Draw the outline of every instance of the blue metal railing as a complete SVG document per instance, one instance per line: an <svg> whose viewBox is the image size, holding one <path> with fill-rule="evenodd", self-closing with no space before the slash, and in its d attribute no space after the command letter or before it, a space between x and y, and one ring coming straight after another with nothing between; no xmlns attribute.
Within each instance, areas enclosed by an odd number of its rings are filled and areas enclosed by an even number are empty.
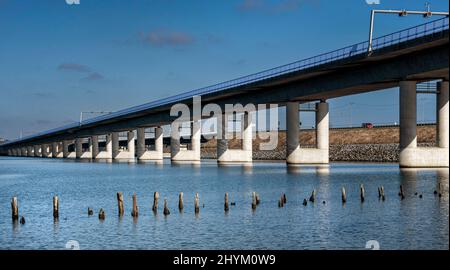
<svg viewBox="0 0 450 270"><path fill-rule="evenodd" d="M330 63L357 55L367 54L369 42L365 41L349 46L329 52L263 71L213 85L197 89L141 105L122 110L112 113L85 120L79 124L78 122L42 132L13 141L8 143L12 143L27 139L73 128L130 114L188 99L194 96L199 96L221 91L256 82L283 75ZM449 18L445 17L440 19L429 22L389 34L373 39L372 46L373 52L379 49L406 41L425 36L435 34L441 34L449 28Z"/></svg>

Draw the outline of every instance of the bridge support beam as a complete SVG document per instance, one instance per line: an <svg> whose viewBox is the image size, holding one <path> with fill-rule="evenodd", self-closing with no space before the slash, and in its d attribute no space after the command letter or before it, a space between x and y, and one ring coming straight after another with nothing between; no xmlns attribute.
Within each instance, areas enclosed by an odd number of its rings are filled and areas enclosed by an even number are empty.
<svg viewBox="0 0 450 270"><path fill-rule="evenodd" d="M217 138L217 159L218 163L248 163L252 162L252 119L251 115L246 111L242 116L243 118L241 122L242 124L241 128L242 136L242 149L229 149L227 128L228 126L228 118L226 114L222 115L221 121L218 121L218 129L219 129L217 133L220 137Z"/></svg>
<svg viewBox="0 0 450 270"><path fill-rule="evenodd" d="M198 120L191 122L191 150L182 150L180 146L180 133L178 125L172 125L171 136L171 160L175 162L185 162L183 161L191 162L195 162L200 161L201 157L200 158L201 143L200 138L201 140L201 123L200 120Z"/></svg>
<svg viewBox="0 0 450 270"><path fill-rule="evenodd" d="M136 151L137 159L140 160L162 160L163 158L163 131L161 127L155 127L155 140L154 138L155 144L155 150L151 151L152 150L146 150L145 143L145 128L138 128L137 131L137 147Z"/></svg>
<svg viewBox="0 0 450 270"><path fill-rule="evenodd" d="M400 150L399 163L400 167L449 167L448 128L448 82L438 83L438 91L442 93L437 95L437 121L438 147L417 147L417 110L416 81L400 81L400 88ZM447 134L447 138L441 140L441 134Z"/></svg>
<svg viewBox="0 0 450 270"><path fill-rule="evenodd" d="M300 148L299 132L300 132L299 102L288 102L286 106L286 123L287 127L286 146L286 162L289 164L329 164L329 107L327 102L323 101L316 103L316 148Z"/></svg>

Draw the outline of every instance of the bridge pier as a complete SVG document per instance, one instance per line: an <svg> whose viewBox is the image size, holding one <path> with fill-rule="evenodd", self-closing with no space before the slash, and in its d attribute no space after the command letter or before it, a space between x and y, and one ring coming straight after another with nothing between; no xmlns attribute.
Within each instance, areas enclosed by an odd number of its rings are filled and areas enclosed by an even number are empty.
<svg viewBox="0 0 450 270"><path fill-rule="evenodd" d="M400 88L400 150L399 163L400 167L449 167L449 161L448 130L449 126L448 113L449 94L448 81L438 83L437 106L437 147L417 147L417 114L416 81L400 81Z"/></svg>
<svg viewBox="0 0 450 270"><path fill-rule="evenodd" d="M217 135L218 133L217 144L217 162L220 163L248 163L252 162L252 119L251 115L247 111L241 116L243 117L242 122L241 130L242 136L242 149L229 149L227 129L228 125L228 118L226 114L222 114L222 118L221 121L218 121L218 128Z"/></svg>
<svg viewBox="0 0 450 270"><path fill-rule="evenodd" d="M121 151L119 148L119 133L117 132L113 132L111 136L112 144L112 151L111 151L113 160L114 159L123 159L134 160L135 156L135 138L134 131L128 131L127 134L127 146L128 150L126 151Z"/></svg>
<svg viewBox="0 0 450 270"><path fill-rule="evenodd" d="M100 151L99 146L99 142L98 136L94 136L93 141L97 141L96 142L97 147L93 146L93 158L96 159L111 159L113 158L112 151L112 136L111 134L107 134L106 136L105 145L106 150L104 151Z"/></svg>
<svg viewBox="0 0 450 270"><path fill-rule="evenodd" d="M52 158L57 158L58 156L58 144L57 142L53 142L52 144L51 142L51 147L50 147L52 155Z"/></svg>
<svg viewBox="0 0 450 270"><path fill-rule="evenodd" d="M74 152L70 152L69 149L69 145L73 143L73 140L64 140L62 144L63 144L62 146L63 158L76 158L76 153Z"/></svg>
<svg viewBox="0 0 450 270"><path fill-rule="evenodd" d="M31 146L27 146L27 156L29 157L33 157L34 155L33 151L33 147Z"/></svg>
<svg viewBox="0 0 450 270"><path fill-rule="evenodd" d="M171 132L171 160L175 162L180 162L189 161L187 162L196 161L200 161L201 141L200 142L201 136L201 120L196 120L191 123L191 150L182 150L180 146L180 133L178 125L172 125Z"/></svg>
<svg viewBox="0 0 450 270"><path fill-rule="evenodd" d="M155 127L155 150L146 150L145 141L145 128L138 128L137 131L137 142L136 147L137 145L136 153L138 161L139 160L162 160L163 158L163 131L161 127Z"/></svg>
<svg viewBox="0 0 450 270"><path fill-rule="evenodd" d="M301 148L300 145L299 133L300 131L299 102L288 102L286 106L286 123L287 127L286 146L286 162L289 164L329 164L329 107L327 102L322 101L316 104L316 148Z"/></svg>
<svg viewBox="0 0 450 270"><path fill-rule="evenodd" d="M41 157L41 153L40 151L41 149L39 145L35 145L33 146L34 150L33 152L34 156L35 157Z"/></svg>
<svg viewBox="0 0 450 270"><path fill-rule="evenodd" d="M47 144L42 144L41 147L41 156L45 158L50 158L52 156L50 150L50 146Z"/></svg>

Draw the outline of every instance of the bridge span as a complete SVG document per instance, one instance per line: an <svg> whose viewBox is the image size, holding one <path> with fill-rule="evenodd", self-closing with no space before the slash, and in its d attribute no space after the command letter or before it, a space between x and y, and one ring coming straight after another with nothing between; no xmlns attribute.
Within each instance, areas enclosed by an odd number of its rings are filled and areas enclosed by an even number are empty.
<svg viewBox="0 0 450 270"><path fill-rule="evenodd" d="M163 131L161 126L171 124L176 120L176 116L171 116L170 111L175 104L183 103L192 108L194 104L193 97L201 97L202 103L214 103L225 112L226 104L275 104L286 107L287 139L287 164L325 164L329 163L328 152L329 111L327 100L334 98L395 87L399 87L400 109L400 167L449 167L449 54L448 17L440 19L376 38L372 42L372 51L368 53L368 42L363 42L264 71L188 92L68 125L11 141L0 146L0 151L11 156L70 158L163 160ZM437 81L436 97L437 147L423 148L417 147L416 121L417 117L417 83ZM218 162L252 162L252 121L248 111L243 112L242 149L230 149L226 135L219 139L217 144ZM190 119L191 124L190 149L183 149L180 132L172 130L170 142L172 161L200 161L201 119ZM315 101L317 143L316 148L301 148L299 141L299 104ZM218 135L226 134L227 113L218 117ZM148 145L145 135L145 128L154 128L153 148ZM126 132L125 146L120 148L120 132ZM99 137L104 138L103 147L99 148ZM87 138L88 148L82 144ZM211 116L201 116L205 119Z"/></svg>

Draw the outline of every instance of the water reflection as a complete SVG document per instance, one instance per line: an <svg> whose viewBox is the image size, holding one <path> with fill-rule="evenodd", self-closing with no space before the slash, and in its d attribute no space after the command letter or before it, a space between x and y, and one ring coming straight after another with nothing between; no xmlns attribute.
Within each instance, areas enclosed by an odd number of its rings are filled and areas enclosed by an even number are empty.
<svg viewBox="0 0 450 270"><path fill-rule="evenodd" d="M76 238L82 244L84 249L181 249L309 249L363 248L366 240L375 239L380 241L382 249L448 249L448 196L449 174L447 169L431 170L398 169L398 164L365 164L343 163L320 166L312 165L288 166L284 163L259 163L222 166L213 161L204 161L200 167L189 164L171 166L167 158L163 164L119 165L99 162L88 164L72 161L40 159L4 159L0 158L0 197L8 198L17 193L22 203L21 210L29 216L30 222L22 226L17 222L11 225L10 206L7 199L0 206L0 231L4 232L0 241L0 248L11 249L56 249L61 247L61 240ZM143 200L140 221L132 218L128 211L123 217L117 216L117 202L115 195L118 190L126 194L139 193ZM156 190L168 197L173 209L169 218L162 218L162 211L156 215L151 214L152 194ZM64 219L51 224L51 205L47 199L56 192L61 197ZM85 208L101 205L108 215L103 223L97 216L86 216ZM181 190L185 195L185 214L175 210L175 201ZM255 211L251 210L251 194L254 190L260 194L262 202ZM377 189L380 185L385 187L386 202L378 202ZM200 214L194 215L194 194L200 193ZM277 201L284 192L289 200L283 209L277 208ZM302 201L309 198L313 189L317 191L316 202L303 206ZM362 204L359 197L359 184L364 184L366 191L366 201ZM225 213L223 205L225 191L229 193L230 211ZM401 201L397 195L400 185L404 186L407 197ZM442 198L432 194L440 183L443 191ZM341 196L342 186L346 189L347 203L343 206ZM424 195L422 199L413 195L416 191Z"/></svg>

